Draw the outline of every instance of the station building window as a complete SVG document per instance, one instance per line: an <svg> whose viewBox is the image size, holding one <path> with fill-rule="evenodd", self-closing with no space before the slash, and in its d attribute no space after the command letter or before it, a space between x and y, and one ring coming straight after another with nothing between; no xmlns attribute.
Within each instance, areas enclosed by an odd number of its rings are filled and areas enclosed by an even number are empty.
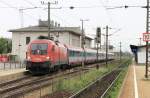
<svg viewBox="0 0 150 98"><path fill-rule="evenodd" d="M30 40L30 37L26 37L26 45L29 44Z"/></svg>

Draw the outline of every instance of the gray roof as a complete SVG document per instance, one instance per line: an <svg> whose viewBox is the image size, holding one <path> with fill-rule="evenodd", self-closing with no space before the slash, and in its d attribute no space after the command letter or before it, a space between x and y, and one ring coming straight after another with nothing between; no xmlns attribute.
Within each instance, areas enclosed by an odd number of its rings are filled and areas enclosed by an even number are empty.
<svg viewBox="0 0 150 98"><path fill-rule="evenodd" d="M35 26L31 26L29 27L22 28L10 30L8 31L13 32L32 32L30 31L35 32L48 32L48 27ZM64 31L74 32L78 34L82 34L81 33L79 29L78 31L79 27L54 27L56 28L51 28L50 31L53 32L59 32L57 31L66 32Z"/></svg>
<svg viewBox="0 0 150 98"><path fill-rule="evenodd" d="M146 45L137 45L139 46L134 45L135 47L140 48L146 47ZM150 47L150 44L148 44L148 47Z"/></svg>
<svg viewBox="0 0 150 98"><path fill-rule="evenodd" d="M9 30L9 32L19 32L17 33L26 32L48 32L48 27L44 26L31 26L29 27L28 27L16 29ZM77 35L81 35L81 32L80 27L54 27L49 30L52 32L70 32ZM87 36L86 37L86 38L91 39L93 39Z"/></svg>

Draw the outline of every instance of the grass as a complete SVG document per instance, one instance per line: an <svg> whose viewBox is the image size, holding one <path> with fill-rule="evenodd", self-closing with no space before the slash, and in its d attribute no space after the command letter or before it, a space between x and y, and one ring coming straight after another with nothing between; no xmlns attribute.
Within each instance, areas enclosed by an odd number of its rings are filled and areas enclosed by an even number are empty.
<svg viewBox="0 0 150 98"><path fill-rule="evenodd" d="M125 64L127 65L120 74L117 80L116 80L114 84L107 93L106 95L108 95L103 98L117 98L118 95L121 87L124 79L127 72L128 66L131 62L132 61L129 61Z"/></svg>
<svg viewBox="0 0 150 98"><path fill-rule="evenodd" d="M66 80L62 79L61 78L56 86L56 90L58 91L65 90L73 92L76 92L85 87L90 83L95 80L100 76L107 72L107 69L106 68L102 68L97 70L95 69L94 69L91 71L85 74Z"/></svg>
<svg viewBox="0 0 150 98"><path fill-rule="evenodd" d="M65 91L63 90L68 91L74 93L84 88L93 81L94 81L103 75L111 70L115 67L118 66L119 63L111 64L113 63L109 64L108 65L107 69L106 67L99 68L97 71L97 69L93 69L87 73L82 74L74 77L68 78L70 79L63 79L65 78L58 79L60 80L56 83L55 87L55 91ZM117 82L118 84L116 85L120 85L121 82L118 81L123 81L121 80L117 80L118 82ZM117 89L119 88L114 88ZM123 60L122 62L124 62ZM114 94L113 92L112 94ZM114 96L113 98L115 98ZM122 77L123 79L123 76Z"/></svg>
<svg viewBox="0 0 150 98"><path fill-rule="evenodd" d="M118 95L121 87L122 85L122 83L126 74L125 70L124 72L121 72L119 77L116 81L114 85L107 94L109 94L104 98L117 98Z"/></svg>

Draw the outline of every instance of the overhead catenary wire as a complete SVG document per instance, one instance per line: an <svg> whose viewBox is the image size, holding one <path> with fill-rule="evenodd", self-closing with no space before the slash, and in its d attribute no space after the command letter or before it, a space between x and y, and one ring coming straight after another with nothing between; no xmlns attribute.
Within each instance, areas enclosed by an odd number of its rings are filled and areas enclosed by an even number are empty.
<svg viewBox="0 0 150 98"><path fill-rule="evenodd" d="M5 4L3 5L9 6L5 8L11 8L18 11L21 9L27 9L27 7L22 7L22 8L14 6L13 6L10 4L2 0L0 0L0 3ZM35 20L39 20L38 19L28 14L25 15L27 15L31 18Z"/></svg>
<svg viewBox="0 0 150 98"><path fill-rule="evenodd" d="M106 6L104 5L102 6L102 5L93 5L93 6L76 6L74 8L79 8L80 9L81 8L82 9L82 8L99 8L99 7L104 7L108 9L106 10L108 14L110 14L107 10L108 10L109 7L111 8L112 7L112 8L116 6ZM19 7L15 7L15 6L10 5L10 4L3 0L0 0L1 3L5 4L5 5L7 5L8 7L6 7L6 8L9 8L10 7L11 8L17 9L18 11ZM35 7L36 5L32 2L28 0L23 0L25 1L28 3L32 6ZM25 14L33 18L33 19L35 19L35 17L32 16L32 15L29 14ZM55 17L59 18L60 19L61 18L61 20L64 20L61 17L59 17L56 14ZM71 8L68 6L68 7L66 6L66 7L64 6L61 7L63 9L63 8ZM110 17L110 20L112 21L112 19L111 19L110 15L107 15L108 17ZM26 7L23 7L22 9L26 9ZM118 7L124 7L124 6L118 6ZM133 6L133 7L138 7L138 6ZM0 7L0 8L5 8L5 7ZM38 20L38 18L36 18L36 20ZM63 21L66 22L67 20ZM41 8L44 8L44 7L41 7ZM131 7L131 6L128 6ZM28 8L28 7L27 7ZM69 22L68 23L69 23Z"/></svg>
<svg viewBox="0 0 150 98"><path fill-rule="evenodd" d="M1 3L11 8L19 10L18 9L18 8L13 6L6 2L2 0L0 0L0 4Z"/></svg>
<svg viewBox="0 0 150 98"><path fill-rule="evenodd" d="M36 5L32 3L32 2L28 0L23 0L32 6L36 7Z"/></svg>
<svg viewBox="0 0 150 98"><path fill-rule="evenodd" d="M0 7L0 8L9 9L10 8L11 9L15 9L13 10L19 11L20 9L24 10L22 9L31 9L42 8L44 12L48 12L44 9L47 9L45 7L35 6L36 5L31 2L30 1L30 5L34 6L33 7L25 6L21 7L21 8L17 6L13 6L6 2L7 1L0 0L0 3L6 5L8 7ZM33 19L36 20L40 20L36 18L29 14L25 13L27 15ZM65 20L65 21L60 17L57 16L57 15L53 15L64 22L70 23L68 22ZM26 1L28 0L24 0ZM29 3L29 2L28 1L28 3Z"/></svg>
<svg viewBox="0 0 150 98"><path fill-rule="evenodd" d="M31 5L31 6L39 8L43 8L43 11L47 13L48 12L44 9L49 9L45 7L37 7L36 4L35 4L32 2L28 0L23 0L25 1ZM54 16L63 21L65 22L67 21L65 21L61 18L56 15L54 15ZM60 10L62 7L59 7ZM50 9L54 9L56 8L52 8ZM56 9L58 9L57 7ZM69 23L69 22L68 21L68 23Z"/></svg>

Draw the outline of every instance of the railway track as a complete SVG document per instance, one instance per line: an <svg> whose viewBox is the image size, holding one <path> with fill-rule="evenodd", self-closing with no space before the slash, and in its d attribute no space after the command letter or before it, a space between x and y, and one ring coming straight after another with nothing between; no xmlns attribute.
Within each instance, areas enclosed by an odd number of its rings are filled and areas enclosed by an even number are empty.
<svg viewBox="0 0 150 98"><path fill-rule="evenodd" d="M67 77L69 75L76 76L74 75L80 74L80 70L76 70L78 69L74 70L71 71L67 70L64 73L64 71L56 73L46 75L38 77L33 76L21 78L17 80L6 82L8 83L1 83L0 86L1 86L0 91L0 98L13 98L11 97L15 98L22 95L23 94L25 94L31 91L39 88L42 87L49 85L51 85L53 81L54 84L56 80L57 81L60 77L65 77L65 76ZM85 72L89 71L87 70L87 69L83 71Z"/></svg>
<svg viewBox="0 0 150 98"><path fill-rule="evenodd" d="M112 85L118 77L120 73L123 69L125 66L125 64L123 64L121 65L108 73L103 76L99 79L98 79L83 89L70 97L68 98L105 98L106 95L109 88L111 88Z"/></svg>
<svg viewBox="0 0 150 98"><path fill-rule="evenodd" d="M18 82L22 80L23 80L33 77L29 75L24 75L26 76L23 76L13 80L6 80L8 81L5 80L1 82L0 83L0 88L1 86L0 90L3 86L6 86L13 83Z"/></svg>
<svg viewBox="0 0 150 98"><path fill-rule="evenodd" d="M59 72L57 72L46 75L38 77L39 76L26 75L15 80L7 81L9 82L4 82L0 83L0 98L18 98L16 97L21 96L32 91L48 85L51 85L53 81L54 84L56 80L57 82L60 77L64 77L68 78L68 75L72 75L73 78L73 76L81 74L81 69L82 68L78 67L76 67L74 68L67 70ZM84 72L86 72L91 68L96 67L95 65L97 64L91 64L93 65L88 65L87 68L83 69L82 70L84 70ZM71 79L71 76L69 76L70 77ZM73 71L70 71L71 70Z"/></svg>

